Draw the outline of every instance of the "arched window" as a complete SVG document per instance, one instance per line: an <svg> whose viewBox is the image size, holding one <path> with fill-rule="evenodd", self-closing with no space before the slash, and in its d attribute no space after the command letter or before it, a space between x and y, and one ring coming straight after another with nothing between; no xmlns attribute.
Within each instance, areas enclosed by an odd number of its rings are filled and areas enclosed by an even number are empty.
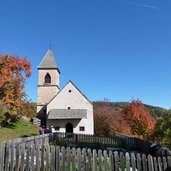
<svg viewBox="0 0 171 171"><path fill-rule="evenodd" d="M51 83L51 77L49 73L47 73L45 77L45 83Z"/></svg>

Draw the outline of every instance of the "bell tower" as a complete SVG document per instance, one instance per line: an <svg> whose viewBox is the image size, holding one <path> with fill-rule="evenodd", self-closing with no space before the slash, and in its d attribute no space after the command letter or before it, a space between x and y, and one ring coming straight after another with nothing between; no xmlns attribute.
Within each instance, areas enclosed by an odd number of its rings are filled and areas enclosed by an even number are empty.
<svg viewBox="0 0 171 171"><path fill-rule="evenodd" d="M38 67L38 91L37 108L37 112L38 118L40 118L42 122L42 124L45 124L46 116L46 105L51 101L53 97L57 95L60 89L59 88L59 80L60 72L55 59L53 52L51 48L49 48L47 52L41 62Z"/></svg>

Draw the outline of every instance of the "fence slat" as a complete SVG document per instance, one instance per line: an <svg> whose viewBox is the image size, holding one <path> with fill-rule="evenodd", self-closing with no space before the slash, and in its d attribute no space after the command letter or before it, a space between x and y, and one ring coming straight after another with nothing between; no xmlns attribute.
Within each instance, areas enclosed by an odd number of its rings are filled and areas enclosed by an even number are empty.
<svg viewBox="0 0 171 171"><path fill-rule="evenodd" d="M139 153L138 153L136 157L137 157L137 169L138 171L142 171L141 162L141 157Z"/></svg>
<svg viewBox="0 0 171 171"><path fill-rule="evenodd" d="M71 153L72 151L72 171L75 171L76 167L75 164L76 150L75 148L72 148Z"/></svg>
<svg viewBox="0 0 171 171"><path fill-rule="evenodd" d="M158 165L156 157L153 158L154 164L154 170L157 171L158 171Z"/></svg>
<svg viewBox="0 0 171 171"><path fill-rule="evenodd" d="M67 149L67 169L65 170L70 171L70 167L71 153L69 146Z"/></svg>
<svg viewBox="0 0 171 171"><path fill-rule="evenodd" d="M102 171L102 151L100 150L98 150L98 154L99 166L99 171Z"/></svg>
<svg viewBox="0 0 171 171"><path fill-rule="evenodd" d="M81 151L79 147L77 150L77 170L81 170Z"/></svg>
<svg viewBox="0 0 171 171"><path fill-rule="evenodd" d="M45 166L44 168L45 160L44 162L45 154L44 155L45 151L44 142L41 146L41 171L45 171ZM44 141L45 141L45 139L41 140Z"/></svg>
<svg viewBox="0 0 171 171"><path fill-rule="evenodd" d="M82 160L83 166L82 167L82 171L86 171L86 149L83 149L82 152Z"/></svg>
<svg viewBox="0 0 171 171"><path fill-rule="evenodd" d="M24 141L21 145L21 149L20 147L21 153L20 151L21 155L21 159L20 166L20 171L24 171L25 167L24 169L25 165L24 166L25 155L25 144Z"/></svg>
<svg viewBox="0 0 171 171"><path fill-rule="evenodd" d="M149 154L147 158L148 160L148 167L149 171L154 171L153 160L152 156L150 155Z"/></svg>
<svg viewBox="0 0 171 171"><path fill-rule="evenodd" d="M168 171L169 171L169 168L171 171L171 156L167 156L167 167Z"/></svg>
<svg viewBox="0 0 171 171"><path fill-rule="evenodd" d="M9 164L10 150L10 146L9 142L6 142L5 151L5 170L8 170L9 168Z"/></svg>
<svg viewBox="0 0 171 171"><path fill-rule="evenodd" d="M15 155L16 159L15 164L15 171L19 171L19 164L20 152L19 154L20 150L20 144L18 143L16 143L16 151Z"/></svg>
<svg viewBox="0 0 171 171"><path fill-rule="evenodd" d="M147 171L147 162L146 155L144 153L142 156L142 164L143 168L142 166L143 170L143 171Z"/></svg>
<svg viewBox="0 0 171 171"><path fill-rule="evenodd" d="M162 167L161 158L162 157L158 157L157 161L158 160L159 171L163 171Z"/></svg>
<svg viewBox="0 0 171 171"><path fill-rule="evenodd" d="M55 171L55 146L51 146L51 171Z"/></svg>
<svg viewBox="0 0 171 171"><path fill-rule="evenodd" d="M97 164L96 160L97 156L95 148L93 151L93 171L97 171Z"/></svg>
<svg viewBox="0 0 171 171"><path fill-rule="evenodd" d="M136 163L135 154L133 153L131 153L131 163L132 171L136 171Z"/></svg>
<svg viewBox="0 0 171 171"><path fill-rule="evenodd" d="M35 157L34 153L35 147L34 145L31 145L30 149L31 151L31 155L30 153L31 157L31 162L30 167L30 171L34 171L35 165Z"/></svg>
<svg viewBox="0 0 171 171"><path fill-rule="evenodd" d="M124 157L124 153L122 152L120 152L120 161L121 167L121 171L125 171L125 166Z"/></svg>
<svg viewBox="0 0 171 171"><path fill-rule="evenodd" d="M60 147L58 147L60 146L56 147L56 171L60 171Z"/></svg>
<svg viewBox="0 0 171 171"><path fill-rule="evenodd" d="M105 149L103 155L104 153L104 171L107 171L108 169L108 163L107 159L108 159L107 151Z"/></svg>
<svg viewBox="0 0 171 171"><path fill-rule="evenodd" d="M114 152L115 162L115 169L116 171L119 170L119 156L117 151Z"/></svg>
<svg viewBox="0 0 171 171"><path fill-rule="evenodd" d="M36 171L39 171L40 170L39 161L39 156L40 150L38 141L35 142L37 142L36 145Z"/></svg>
<svg viewBox="0 0 171 171"><path fill-rule="evenodd" d="M126 156L126 171L130 171L130 158L129 153L126 153L125 158Z"/></svg>
<svg viewBox="0 0 171 171"><path fill-rule="evenodd" d="M1 143L1 148L0 161L0 170L3 170L4 168L4 164L5 160L4 162L5 152L5 143L6 145L5 141Z"/></svg>
<svg viewBox="0 0 171 171"><path fill-rule="evenodd" d="M114 169L114 165L113 152L111 150L109 153L109 161L110 171L113 171Z"/></svg>
<svg viewBox="0 0 171 171"><path fill-rule="evenodd" d="M25 163L26 167L25 165L25 171L29 171L29 167L30 165L29 161L30 153L30 144L27 144L26 147L26 165Z"/></svg>
<svg viewBox="0 0 171 171"><path fill-rule="evenodd" d="M91 155L91 151L92 150L88 149L88 171L92 171L91 156L93 155Z"/></svg>
<svg viewBox="0 0 171 171"><path fill-rule="evenodd" d="M10 158L10 171L13 171L14 169L14 147L15 145L13 141L11 143L11 148L10 146L11 150L10 148L10 155L11 153Z"/></svg>
<svg viewBox="0 0 171 171"><path fill-rule="evenodd" d="M166 170L167 168L167 162L166 157L164 157L162 158L163 164L163 169Z"/></svg>

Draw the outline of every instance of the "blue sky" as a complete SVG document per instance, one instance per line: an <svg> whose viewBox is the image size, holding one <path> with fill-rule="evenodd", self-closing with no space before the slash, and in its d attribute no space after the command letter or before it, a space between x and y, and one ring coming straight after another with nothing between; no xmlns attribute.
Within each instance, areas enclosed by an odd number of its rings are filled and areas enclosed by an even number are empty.
<svg viewBox="0 0 171 171"><path fill-rule="evenodd" d="M26 57L32 64L32 77L27 80L26 91L32 101L36 101L37 97L37 67L41 61L49 47L50 42L52 42L52 48L61 72L60 83L61 89L71 79L81 91L92 101L98 101L107 98L111 101L130 101L138 98L144 103L171 109L171 9L171 0L71 0L14 0L0 0L0 53L16 54L22 57Z"/></svg>

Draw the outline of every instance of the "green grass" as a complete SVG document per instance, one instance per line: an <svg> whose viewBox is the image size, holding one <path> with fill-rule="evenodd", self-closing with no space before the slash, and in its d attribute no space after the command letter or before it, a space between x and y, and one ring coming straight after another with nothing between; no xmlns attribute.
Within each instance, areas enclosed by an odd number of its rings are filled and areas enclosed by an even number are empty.
<svg viewBox="0 0 171 171"><path fill-rule="evenodd" d="M38 126L34 125L29 122L22 119L21 119L16 123L12 124L7 127L4 127L0 128L0 142L4 141L5 140L10 140L19 138L23 138L31 136L37 135L39 134L39 130Z"/></svg>

